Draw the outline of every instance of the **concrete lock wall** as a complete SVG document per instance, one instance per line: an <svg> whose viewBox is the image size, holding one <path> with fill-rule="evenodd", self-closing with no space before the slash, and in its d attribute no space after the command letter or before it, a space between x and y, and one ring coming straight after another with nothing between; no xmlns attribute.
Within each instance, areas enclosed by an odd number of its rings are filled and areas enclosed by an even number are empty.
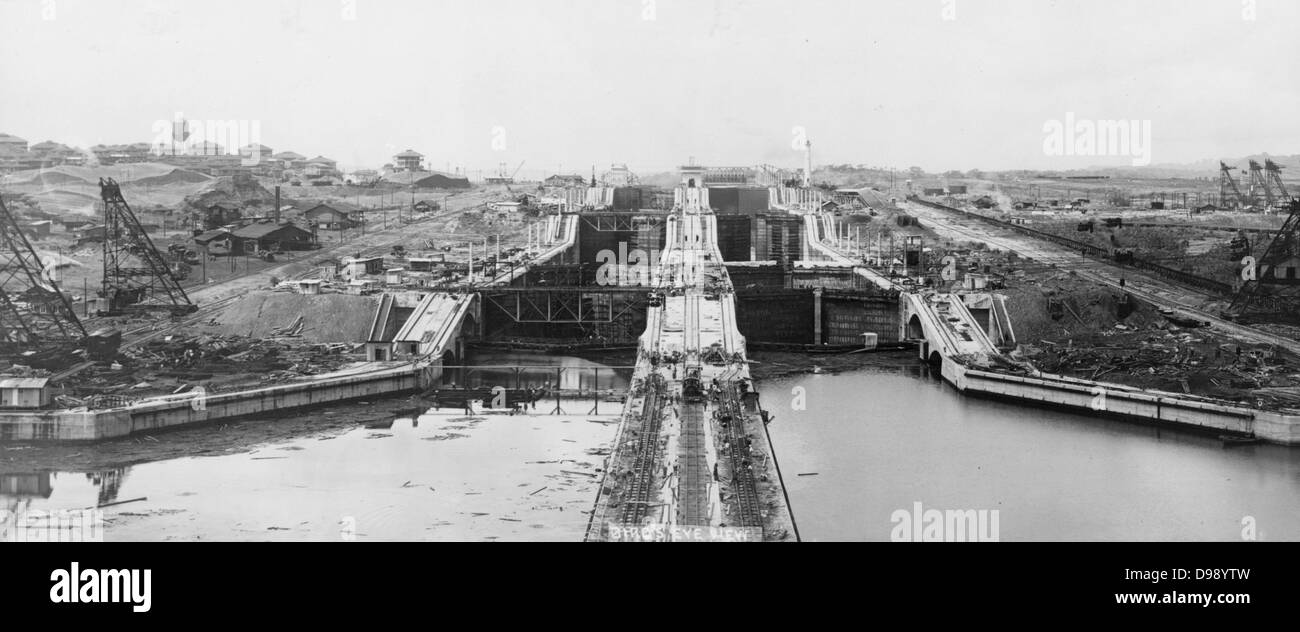
<svg viewBox="0 0 1300 632"><path fill-rule="evenodd" d="M1175 394L1146 392L1119 385L1098 383L1059 376L1046 375L1038 377L1018 376L971 369L945 359L942 373L946 379L964 393L973 395L1032 402L1075 410L1086 414L1121 417L1139 421L1175 424L1212 431L1255 436L1263 440L1284 445L1300 445L1300 416L1251 409L1179 397Z"/></svg>
<svg viewBox="0 0 1300 632"><path fill-rule="evenodd" d="M419 389L422 384L421 370L412 364L396 368L235 392L206 395L201 401L193 397L160 398L127 408L98 411L35 411L28 413L0 413L0 441L89 441L125 436L133 433L157 430L344 401L400 393Z"/></svg>

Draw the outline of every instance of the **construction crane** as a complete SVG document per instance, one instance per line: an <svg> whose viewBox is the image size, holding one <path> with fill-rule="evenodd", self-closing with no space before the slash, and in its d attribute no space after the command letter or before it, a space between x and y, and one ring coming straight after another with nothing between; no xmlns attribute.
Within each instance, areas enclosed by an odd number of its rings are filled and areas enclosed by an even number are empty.
<svg viewBox="0 0 1300 632"><path fill-rule="evenodd" d="M1265 167L1267 180L1271 183L1284 203L1289 203L1291 198L1282 180L1280 175L1282 167L1277 164L1270 159L1265 159Z"/></svg>
<svg viewBox="0 0 1300 632"><path fill-rule="evenodd" d="M87 336L86 331L76 316L68 299L59 289L53 267L46 267L11 213L0 198L0 356L12 361L32 352L59 355L84 342ZM34 364L25 358L24 364Z"/></svg>
<svg viewBox="0 0 1300 632"><path fill-rule="evenodd" d="M1230 206L1228 202L1228 190L1232 191L1237 206L1243 209L1251 205L1242 193L1235 179L1232 174L1232 168L1228 166L1224 163L1220 161L1220 169L1221 171L1219 193L1220 199L1220 204L1226 207Z"/></svg>
<svg viewBox="0 0 1300 632"><path fill-rule="evenodd" d="M1252 308L1269 313L1294 312L1295 291L1285 291L1300 287L1300 279L1296 278L1296 268L1287 266L1285 276L1279 276L1277 272L1281 264L1293 261L1300 253L1300 245L1297 241L1297 232L1300 228L1300 199L1292 199L1289 203L1289 215L1281 228L1275 234L1263 254L1255 260L1255 278L1246 280L1236 294L1225 315L1232 317L1242 317ZM1277 286L1282 291L1261 293L1261 285Z"/></svg>
<svg viewBox="0 0 1300 632"><path fill-rule="evenodd" d="M501 172L502 180L506 187L507 192L513 195L513 189L509 186L515 182L515 178L526 161L521 161L521 162L510 176L506 177L505 174L505 163L501 163Z"/></svg>
<svg viewBox="0 0 1300 632"><path fill-rule="evenodd" d="M1263 166L1253 159L1249 161L1250 185L1250 197L1253 202L1258 202L1261 190L1264 196L1263 208L1272 208L1274 204L1274 197L1268 179L1265 178Z"/></svg>
<svg viewBox="0 0 1300 632"><path fill-rule="evenodd" d="M197 309L173 275L166 259L157 249L122 196L120 186L111 178L101 178L99 183L105 212L105 239L103 243L103 277L101 295L108 300L109 314L144 311L167 310L176 315L195 312Z"/></svg>

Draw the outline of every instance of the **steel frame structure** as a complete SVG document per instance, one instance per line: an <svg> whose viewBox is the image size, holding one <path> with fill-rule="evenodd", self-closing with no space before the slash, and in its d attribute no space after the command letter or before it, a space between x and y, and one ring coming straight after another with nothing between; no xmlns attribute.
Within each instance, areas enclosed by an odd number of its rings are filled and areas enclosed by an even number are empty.
<svg viewBox="0 0 1300 632"><path fill-rule="evenodd" d="M108 301L110 312L168 309L175 313L191 313L197 309L173 275L165 259L156 248L121 194L120 186L111 178L99 179L105 215L105 239L103 243L103 269L102 294Z"/></svg>
<svg viewBox="0 0 1300 632"><path fill-rule="evenodd" d="M85 329L74 313L71 303L59 289L57 282L49 272L8 209L0 198L0 276L0 344L19 350L33 350L50 345L81 342L87 335Z"/></svg>
<svg viewBox="0 0 1300 632"><path fill-rule="evenodd" d="M1234 297L1228 309L1229 314L1239 316L1246 314L1252 307L1259 308L1258 311L1274 313L1291 312L1300 298L1295 291L1272 293L1261 295L1259 291L1261 285L1273 285L1287 289L1293 289L1285 285L1280 285L1274 275L1275 267L1280 263L1300 254L1300 244L1297 240L1297 232L1300 228L1300 199L1291 199L1289 203L1289 215L1283 225L1273 237L1265 251L1256 261L1256 279L1245 281Z"/></svg>

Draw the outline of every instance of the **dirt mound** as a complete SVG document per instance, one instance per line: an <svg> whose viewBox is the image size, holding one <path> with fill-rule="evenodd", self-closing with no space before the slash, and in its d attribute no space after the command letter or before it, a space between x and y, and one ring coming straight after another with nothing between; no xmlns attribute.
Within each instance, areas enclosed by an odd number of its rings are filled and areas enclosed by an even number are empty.
<svg viewBox="0 0 1300 632"><path fill-rule="evenodd" d="M305 295L281 292L258 292L242 297L216 317L217 325L203 327L203 332L261 338L274 337L285 331L296 331L295 322L302 317L300 340L307 343L342 342L359 343L365 340L379 301L378 297L337 294Z"/></svg>
<svg viewBox="0 0 1300 632"><path fill-rule="evenodd" d="M185 198L184 203L189 211L204 211L213 205L220 204L236 208L243 208L249 206L269 206L274 204L274 194L254 179L248 178L221 177L213 179L196 193Z"/></svg>
<svg viewBox="0 0 1300 632"><path fill-rule="evenodd" d="M25 184L36 184L48 187L70 184L85 184L90 181L76 175L57 171L47 171L36 174L31 178L23 182Z"/></svg>
<svg viewBox="0 0 1300 632"><path fill-rule="evenodd" d="M187 183L204 182L214 179L210 176L196 172L178 168L163 175L150 177L140 178L132 181L133 184L155 186L179 183Z"/></svg>

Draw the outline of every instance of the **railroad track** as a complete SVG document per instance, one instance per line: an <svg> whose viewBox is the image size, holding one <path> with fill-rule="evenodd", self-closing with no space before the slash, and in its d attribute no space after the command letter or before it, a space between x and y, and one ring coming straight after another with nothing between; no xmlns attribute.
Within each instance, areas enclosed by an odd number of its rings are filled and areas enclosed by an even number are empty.
<svg viewBox="0 0 1300 632"><path fill-rule="evenodd" d="M728 447L725 454L731 469L731 480L729 484L737 510L734 526L751 527L763 527L763 521L759 496L749 457L749 452L744 445L747 434L745 428L745 418L736 386L732 383L723 388L719 400L718 414L731 416L728 425Z"/></svg>
<svg viewBox="0 0 1300 632"><path fill-rule="evenodd" d="M628 525L636 525L642 522L648 513L649 505L652 493L658 452L658 437L661 424L660 408L662 403L663 385L662 381L656 374L647 378L647 389L645 402L641 414L641 422L635 445L636 454L633 461L632 478L622 507L621 522Z"/></svg>

